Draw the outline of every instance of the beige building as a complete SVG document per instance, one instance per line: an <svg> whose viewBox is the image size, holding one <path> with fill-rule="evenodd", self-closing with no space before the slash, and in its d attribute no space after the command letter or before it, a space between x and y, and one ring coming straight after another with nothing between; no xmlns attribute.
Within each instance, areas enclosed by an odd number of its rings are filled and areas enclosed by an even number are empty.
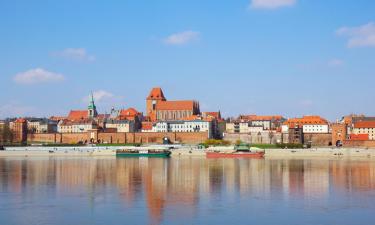
<svg viewBox="0 0 375 225"><path fill-rule="evenodd" d="M33 133L53 133L57 132L57 122L55 121L51 121L47 119L27 119L27 126L28 132Z"/></svg>
<svg viewBox="0 0 375 225"><path fill-rule="evenodd" d="M85 119L83 120L79 120L75 121L65 120L60 121L57 127L58 134L59 133L82 133L86 132L90 130L97 129L98 127L97 123L93 120L89 119Z"/></svg>
<svg viewBox="0 0 375 225"><path fill-rule="evenodd" d="M264 128L262 125L254 126L249 122L230 122L226 124L226 133L239 133L244 134L248 133L261 132L265 129Z"/></svg>
<svg viewBox="0 0 375 225"><path fill-rule="evenodd" d="M115 129L118 131L116 132L124 133L135 132L135 121L125 120L120 120L110 119L106 121L105 128L110 128Z"/></svg>

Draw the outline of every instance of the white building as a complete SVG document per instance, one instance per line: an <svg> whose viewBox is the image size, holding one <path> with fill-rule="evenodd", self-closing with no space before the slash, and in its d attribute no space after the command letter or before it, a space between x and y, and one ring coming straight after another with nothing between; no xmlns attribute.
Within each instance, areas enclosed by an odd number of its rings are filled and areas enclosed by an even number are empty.
<svg viewBox="0 0 375 225"><path fill-rule="evenodd" d="M352 133L356 135L365 134L367 134L369 140L375 140L375 121L360 121L355 123L354 122L353 131Z"/></svg>
<svg viewBox="0 0 375 225"><path fill-rule="evenodd" d="M152 128L152 132L207 132L208 134L208 138L212 138L212 123L210 120L206 120L200 119L198 117L191 120L166 121L160 121L155 123Z"/></svg>
<svg viewBox="0 0 375 225"><path fill-rule="evenodd" d="M306 125L303 125L303 132L304 134L315 133L329 133L329 125L327 124L310 124Z"/></svg>

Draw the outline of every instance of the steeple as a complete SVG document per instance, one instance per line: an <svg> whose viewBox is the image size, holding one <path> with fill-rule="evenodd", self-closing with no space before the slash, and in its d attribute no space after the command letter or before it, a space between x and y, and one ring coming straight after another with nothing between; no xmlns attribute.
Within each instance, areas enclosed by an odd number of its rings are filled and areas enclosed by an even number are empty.
<svg viewBox="0 0 375 225"><path fill-rule="evenodd" d="M91 91L91 98L90 103L88 107L88 117L91 118L89 119L96 118L98 113L97 112L95 103L93 94Z"/></svg>

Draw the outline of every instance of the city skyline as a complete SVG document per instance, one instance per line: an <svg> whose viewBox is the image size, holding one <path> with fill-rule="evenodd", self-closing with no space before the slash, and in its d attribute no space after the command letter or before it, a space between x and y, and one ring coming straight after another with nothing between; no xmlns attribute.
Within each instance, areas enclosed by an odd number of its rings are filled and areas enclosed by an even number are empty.
<svg viewBox="0 0 375 225"><path fill-rule="evenodd" d="M19 116L42 116L65 115L72 109L86 109L89 93L93 90L100 113L108 112L112 106L119 108L133 107L145 113L144 100L150 88L161 85L170 99L191 99L198 100L203 111L221 111L224 117L236 116L240 114L280 114L286 117L297 117L303 115L320 115L332 121L351 113L375 114L371 84L375 82L373 59L375 43L375 2L367 0L346 2L338 1L318 1L288 0L284 1L246 0L227 3L198 1L151 3L147 1L116 2L111 4L67 1L51 4L40 1L23 3L14 1L2 4L0 24L4 32L0 44L0 81L3 85L0 100L0 118Z"/></svg>

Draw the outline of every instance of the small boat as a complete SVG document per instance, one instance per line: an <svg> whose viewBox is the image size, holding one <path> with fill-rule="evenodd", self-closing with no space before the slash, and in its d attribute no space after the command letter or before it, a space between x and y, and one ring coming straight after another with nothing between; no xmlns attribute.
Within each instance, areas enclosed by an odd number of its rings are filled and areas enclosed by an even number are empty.
<svg viewBox="0 0 375 225"><path fill-rule="evenodd" d="M206 157L209 158L263 158L265 153L264 150L263 150L256 148L251 148L250 145L246 144L241 144L237 146L231 151L230 151L208 150L206 153Z"/></svg>
<svg viewBox="0 0 375 225"><path fill-rule="evenodd" d="M120 149L116 151L116 156L119 157L168 157L171 155L171 151L167 150L150 150L152 149L147 150L141 149L143 150L133 149Z"/></svg>

